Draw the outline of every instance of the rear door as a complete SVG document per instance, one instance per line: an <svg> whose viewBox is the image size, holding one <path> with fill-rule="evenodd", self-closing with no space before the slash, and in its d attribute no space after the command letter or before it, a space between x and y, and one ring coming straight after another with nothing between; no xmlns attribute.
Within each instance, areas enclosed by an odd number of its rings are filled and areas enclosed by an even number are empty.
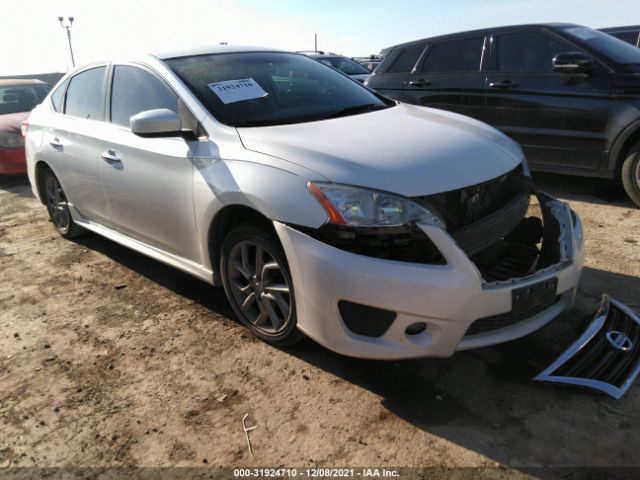
<svg viewBox="0 0 640 480"><path fill-rule="evenodd" d="M112 222L115 229L128 236L167 252L189 259L197 258L196 234L193 207L193 164L191 160L191 146L199 140L187 140L179 136L169 137L145 138L135 135L130 128L130 117L143 111L166 108L180 114L179 100L177 95L162 78L142 65L114 65L110 87L110 106L107 123L101 136L101 154L100 165L102 182L110 204Z"/></svg>
<svg viewBox="0 0 640 480"><path fill-rule="evenodd" d="M531 30L500 34L493 38L491 52L491 69L489 73L486 97L486 121L517 141L523 148L532 167L540 169L595 169L599 167L605 145L605 133L607 124L611 78L604 66L599 65L592 75L557 73L552 70L552 58L559 53L582 50L567 40L543 29Z"/></svg>
<svg viewBox="0 0 640 480"><path fill-rule="evenodd" d="M378 67L374 73L367 78L365 84L388 98L399 101L402 99L405 80L415 66L424 51L426 45L425 41L405 46L398 47L392 50Z"/></svg>
<svg viewBox="0 0 640 480"><path fill-rule="evenodd" d="M402 101L413 104L443 109L466 115L483 120L484 112L486 74L483 70L483 60L485 48L485 36L476 36L467 38L437 42L429 45L423 58L412 73L405 80Z"/></svg>
<svg viewBox="0 0 640 480"><path fill-rule="evenodd" d="M62 90L54 94L55 109L62 110L54 115L55 119L45 131L45 155L55 171L78 220L83 221L91 221L102 224L108 224L110 216L106 197L100 181L100 151L95 136L104 126L106 73L107 65L101 65L83 70L70 78L66 91Z"/></svg>

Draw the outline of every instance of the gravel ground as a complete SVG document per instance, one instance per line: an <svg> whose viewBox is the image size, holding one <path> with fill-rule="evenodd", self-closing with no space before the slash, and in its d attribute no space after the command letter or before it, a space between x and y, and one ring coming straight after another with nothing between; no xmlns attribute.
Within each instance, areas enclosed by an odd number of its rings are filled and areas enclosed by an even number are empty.
<svg viewBox="0 0 640 480"><path fill-rule="evenodd" d="M58 236L24 178L0 178L0 478L20 467L139 467L336 466L497 467L511 474L538 466L640 466L640 386L635 386L619 401L592 392L531 382L532 378L583 331L603 291L640 308L640 213L616 187L601 181L538 174L538 187L568 200L583 218L586 232L586 264L575 309L529 337L492 348L456 354L452 358L388 362L363 361L339 356L308 340L291 349L274 349L255 339L237 323L221 288L217 289L93 234L71 242ZM258 427L250 433L255 458L249 453L241 421L248 414L247 423Z"/></svg>

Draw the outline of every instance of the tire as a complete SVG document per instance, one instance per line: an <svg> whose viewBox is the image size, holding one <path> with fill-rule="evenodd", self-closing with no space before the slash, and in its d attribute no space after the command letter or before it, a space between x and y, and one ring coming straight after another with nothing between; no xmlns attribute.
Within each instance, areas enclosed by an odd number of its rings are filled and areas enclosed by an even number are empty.
<svg viewBox="0 0 640 480"><path fill-rule="evenodd" d="M628 153L626 158L623 163L621 171L622 183L627 194L632 201L640 208L640 142L632 146Z"/></svg>
<svg viewBox="0 0 640 480"><path fill-rule="evenodd" d="M72 239L84 233L83 229L75 223L71 215L66 197L56 176L50 169L46 169L42 176L40 184L44 202L46 206L51 220L54 226L60 235L67 239Z"/></svg>
<svg viewBox="0 0 640 480"><path fill-rule="evenodd" d="M293 345L302 339L303 335L297 328L294 288L288 265L281 245L272 229L260 222L248 222L233 228L226 236L221 247L220 269L225 292L234 311L239 319L255 336L269 344L280 347Z"/></svg>

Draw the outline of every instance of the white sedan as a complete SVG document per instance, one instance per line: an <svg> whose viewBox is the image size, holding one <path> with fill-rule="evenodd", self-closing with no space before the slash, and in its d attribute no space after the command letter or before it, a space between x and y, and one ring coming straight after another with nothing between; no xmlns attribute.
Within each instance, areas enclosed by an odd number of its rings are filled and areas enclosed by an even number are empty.
<svg viewBox="0 0 640 480"><path fill-rule="evenodd" d="M535 191L522 152L516 144L488 125L456 114L389 101L328 66L300 54L257 48L221 47L155 54L124 62L97 63L80 68L65 76L24 125L29 176L35 194L46 206L56 229L67 239L89 230L216 285L223 285L236 316L259 338L274 345L289 345L306 335L335 351L352 356L386 359L452 355L455 351L507 341L535 331L572 306L583 262L582 223L567 205Z"/></svg>

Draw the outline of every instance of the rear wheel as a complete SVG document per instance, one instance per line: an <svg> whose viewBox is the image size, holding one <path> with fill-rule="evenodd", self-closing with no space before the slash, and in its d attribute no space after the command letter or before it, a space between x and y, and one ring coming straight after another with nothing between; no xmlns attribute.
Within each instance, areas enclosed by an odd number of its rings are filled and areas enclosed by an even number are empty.
<svg viewBox="0 0 640 480"><path fill-rule="evenodd" d="M234 311L242 323L250 329L254 335L268 343L278 346L288 346L302 339L302 335L296 328L296 317L295 298L292 280L283 250L275 234L271 229L259 222L252 222L237 226L229 233L222 244L221 269L223 284L228 298Z"/></svg>
<svg viewBox="0 0 640 480"><path fill-rule="evenodd" d="M621 172L623 185L626 192L630 198L636 205L640 207L640 142L634 145L629 151L626 158L623 163Z"/></svg>
<svg viewBox="0 0 640 480"><path fill-rule="evenodd" d="M57 231L64 237L69 239L79 236L84 230L74 222L70 212L66 197L58 180L54 173L48 168L43 174L41 182L41 191L43 192L45 204L52 222Z"/></svg>

